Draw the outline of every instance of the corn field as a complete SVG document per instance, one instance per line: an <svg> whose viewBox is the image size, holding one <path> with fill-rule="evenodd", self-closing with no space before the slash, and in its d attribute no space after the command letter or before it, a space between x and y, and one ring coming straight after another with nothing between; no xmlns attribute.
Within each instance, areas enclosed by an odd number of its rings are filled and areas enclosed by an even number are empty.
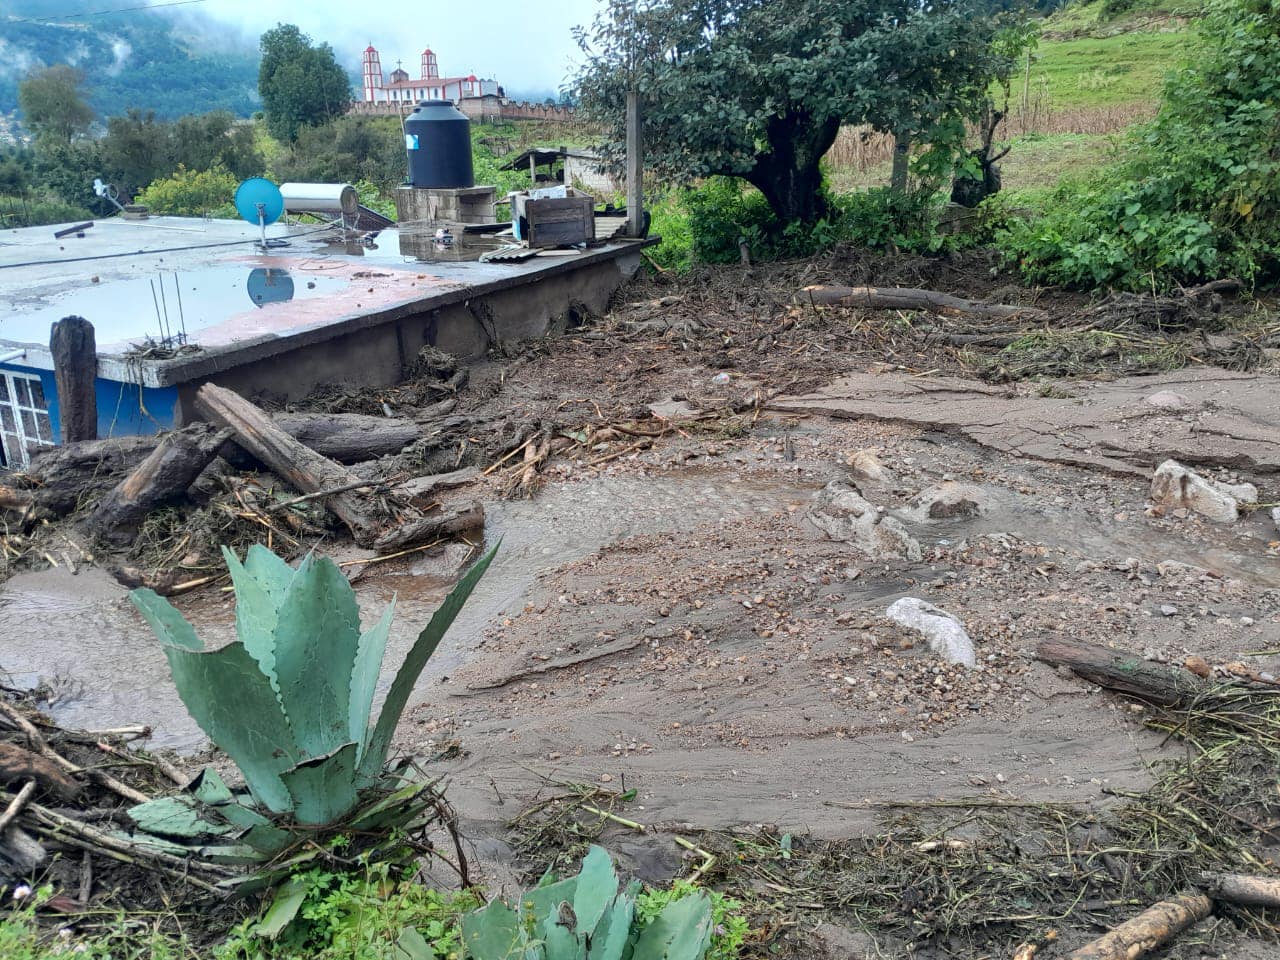
<svg viewBox="0 0 1280 960"><path fill-rule="evenodd" d="M1051 135L1060 134L1105 135L1119 133L1133 125L1150 119L1155 114L1155 104L1142 102L1054 110L1046 97L1033 94L1028 99L1025 109L1020 105L1015 106L999 127L996 137L1005 139L1033 134ZM832 171L851 171L860 173L891 163L894 149L894 136L878 132L866 126L843 127L825 158ZM977 129L971 128L970 133L976 143Z"/></svg>

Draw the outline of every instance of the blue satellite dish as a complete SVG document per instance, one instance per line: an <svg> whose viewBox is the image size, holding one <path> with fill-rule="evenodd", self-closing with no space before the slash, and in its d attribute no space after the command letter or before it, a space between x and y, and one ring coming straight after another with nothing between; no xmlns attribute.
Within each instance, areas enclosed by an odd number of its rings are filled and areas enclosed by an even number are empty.
<svg viewBox="0 0 1280 960"><path fill-rule="evenodd" d="M284 213L285 205L283 196L279 188L272 182L263 178L257 177L245 180L237 188L234 199L234 203L238 213L244 220L253 225L269 225L275 223Z"/></svg>

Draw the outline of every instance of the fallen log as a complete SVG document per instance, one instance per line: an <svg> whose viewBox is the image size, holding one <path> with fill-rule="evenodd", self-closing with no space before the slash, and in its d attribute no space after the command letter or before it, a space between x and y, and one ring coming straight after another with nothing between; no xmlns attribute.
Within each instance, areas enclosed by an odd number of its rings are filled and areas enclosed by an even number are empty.
<svg viewBox="0 0 1280 960"><path fill-rule="evenodd" d="M1244 905L1274 907L1280 907L1280 878L1260 877L1238 874L1202 873L1200 877L1200 885L1212 900L1229 902Z"/></svg>
<svg viewBox="0 0 1280 960"><path fill-rule="evenodd" d="M876 309L924 311L953 316L1008 319L1015 317L1030 320L1047 320L1047 312L1038 308L1020 305L1009 305L962 298L926 289L895 287L859 287L812 285L802 289L796 297L798 302L824 306L840 306Z"/></svg>
<svg viewBox="0 0 1280 960"><path fill-rule="evenodd" d="M0 741L0 784L9 784L17 782L33 782L47 792L52 793L64 800L71 800L81 791L81 785L49 758L10 743Z"/></svg>
<svg viewBox="0 0 1280 960"><path fill-rule="evenodd" d="M1208 917L1212 908L1211 900L1206 895L1189 893L1179 895L1156 904L1137 916L1123 923L1095 941L1069 954L1066 960L1134 960L1169 942L1184 930Z"/></svg>
<svg viewBox="0 0 1280 960"><path fill-rule="evenodd" d="M189 430L170 433L163 437L150 455L100 501L85 522L87 531L113 544L124 545L131 541L150 512L182 499L191 485L214 458L232 433L228 430L216 431L202 424Z"/></svg>
<svg viewBox="0 0 1280 960"><path fill-rule="evenodd" d="M1188 703L1212 686L1188 670L1147 662L1140 656L1085 642L1057 639L1042 641L1036 648L1035 658L1054 666L1065 666L1080 677L1105 688L1133 695L1153 703L1170 706Z"/></svg>
<svg viewBox="0 0 1280 960"><path fill-rule="evenodd" d="M273 422L262 410L232 391L213 384L204 384L197 392L195 404L201 414L235 431L237 441L251 454L301 492L309 494L346 487L348 492L334 493L323 498L325 505L348 527L357 543L365 548L374 545L380 532L378 518L363 499L351 491L351 485L358 485L361 479L333 461L317 453L291 436Z"/></svg>
<svg viewBox="0 0 1280 960"><path fill-rule="evenodd" d="M33 458L26 470L7 475L4 486L9 493L0 503L0 507L57 517L74 511L91 492L103 489L104 485L132 470L150 454L160 440L157 436L131 436L66 444L43 448ZM29 493L31 499L24 506L22 493Z"/></svg>
<svg viewBox="0 0 1280 960"><path fill-rule="evenodd" d="M346 465L398 453L421 437L420 427L415 421L357 414L339 414L331 415L290 413L273 415L272 419L277 426L294 438L321 455Z"/></svg>
<svg viewBox="0 0 1280 960"><path fill-rule="evenodd" d="M405 522L376 539L372 547L381 553L398 550L433 540L457 535L484 527L485 518L483 505L477 501L459 510L445 510L440 513Z"/></svg>

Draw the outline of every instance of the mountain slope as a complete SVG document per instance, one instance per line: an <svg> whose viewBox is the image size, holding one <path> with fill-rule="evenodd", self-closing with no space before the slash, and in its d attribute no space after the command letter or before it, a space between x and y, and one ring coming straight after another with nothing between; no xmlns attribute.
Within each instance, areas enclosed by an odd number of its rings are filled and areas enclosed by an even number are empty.
<svg viewBox="0 0 1280 960"><path fill-rule="evenodd" d="M17 110L17 86L30 70L58 63L68 63L84 71L88 98L100 118L119 114L132 107L153 111L165 118L223 108L243 116L258 108L257 79L258 52L252 41L201 15L156 9L95 15L68 13L80 4L66 0L9 0L0 14L0 115Z"/></svg>

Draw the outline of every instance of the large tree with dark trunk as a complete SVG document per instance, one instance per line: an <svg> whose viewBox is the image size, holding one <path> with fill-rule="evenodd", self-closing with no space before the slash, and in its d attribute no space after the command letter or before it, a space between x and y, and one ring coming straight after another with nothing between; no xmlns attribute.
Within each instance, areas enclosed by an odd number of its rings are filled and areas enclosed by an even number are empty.
<svg viewBox="0 0 1280 960"><path fill-rule="evenodd" d="M645 162L667 176L687 179L716 174L741 176L759 189L781 221L813 222L827 211L819 165L843 124L867 124L920 143L939 122L972 112L1000 64L990 44L997 25L991 7L968 0L609 0L592 27L578 32L585 59L576 82L583 110L611 131L606 153L615 158L622 153L624 105L628 89L637 89L644 110Z"/></svg>

